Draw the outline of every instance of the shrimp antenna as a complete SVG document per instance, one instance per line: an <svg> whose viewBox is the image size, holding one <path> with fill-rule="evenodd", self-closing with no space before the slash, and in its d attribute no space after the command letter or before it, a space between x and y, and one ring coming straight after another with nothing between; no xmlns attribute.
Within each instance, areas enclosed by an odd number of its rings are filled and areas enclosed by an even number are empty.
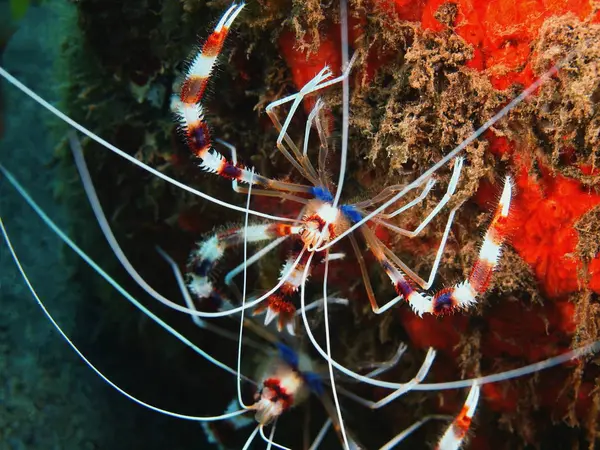
<svg viewBox="0 0 600 450"><path fill-rule="evenodd" d="M223 201L193 188L166 175L142 162L103 139L74 120L52 105L26 86L0 66L0 75L10 83L29 97L60 119L105 148L161 179L179 188L220 206L239 212L245 212L245 208ZM298 222L297 220L283 217L276 216L251 210L249 214L273 220L289 222Z"/></svg>
<svg viewBox="0 0 600 450"><path fill-rule="evenodd" d="M238 343L237 366L237 391L238 401L241 406L245 408L249 408L244 403L241 394L241 370L242 346L244 323L244 307L246 303L247 285L247 257L248 237L247 233L248 227L249 210L252 190L252 184L254 173L251 169L250 176L250 182L248 188L245 219L244 226L243 253L243 276L242 299L242 307L240 321L240 326ZM264 436L262 426L261 428L261 436ZM273 427L274 432L275 427Z"/></svg>
<svg viewBox="0 0 600 450"><path fill-rule="evenodd" d="M150 296L169 307L178 311L183 312L192 316L210 318L227 316L238 313L243 309L251 308L255 306L280 288L289 276L295 266L281 279L277 285L264 295L240 307L233 308L222 311L212 312L205 312L183 306L165 297L153 289L135 269L122 250L112 231L101 206L92 183L90 175L85 162L80 144L75 134L71 133L69 137L72 153L82 181L87 196L94 213L104 235L115 255L123 267L136 283L146 291ZM174 271L178 270L177 265L169 258L166 259ZM300 256L295 262L296 266L300 260Z"/></svg>
<svg viewBox="0 0 600 450"><path fill-rule="evenodd" d="M131 303L164 329L211 363L232 374L237 376L237 372L225 364L213 357L193 343L149 310L136 299L120 285L109 275L91 258L81 249L49 218L40 207L29 195L25 190L9 171L0 164L0 171L35 212L52 231L76 253L95 271L101 276L123 296ZM244 376L245 380L255 385L257 384L250 379Z"/></svg>
<svg viewBox="0 0 600 450"><path fill-rule="evenodd" d="M330 331L328 311L327 291L328 283L329 261L326 256L323 283L323 309L325 329L325 334L327 353L329 357L328 362L328 367L331 386L334 401L339 422L340 431L344 442L345 448L349 448L348 440L342 415L333 371L333 366L331 363L331 348ZM303 279L302 288L304 292L305 279ZM305 267L305 277L307 274L307 270ZM329 252L327 249L326 254L327 256ZM314 255L314 252L311 257Z"/></svg>
<svg viewBox="0 0 600 450"><path fill-rule="evenodd" d="M172 417L185 420L200 421L216 421L228 419L238 416L247 412L247 410L241 410L216 416L197 416L181 414L160 408L145 402L129 393L117 385L99 370L92 362L88 360L75 344L69 338L47 309L37 293L20 262L3 222L0 217L0 230L18 269L31 293L47 318L67 343L88 366L105 382L121 394L136 403L155 412ZM151 318L152 314L148 312Z"/></svg>
<svg viewBox="0 0 600 450"><path fill-rule="evenodd" d="M342 192L347 162L349 125L349 76L342 78L342 137L341 154L339 178L335 196L332 204L334 208L338 205ZM342 63L342 71L346 71L349 66L348 16L348 9L347 0L340 0L340 23Z"/></svg>

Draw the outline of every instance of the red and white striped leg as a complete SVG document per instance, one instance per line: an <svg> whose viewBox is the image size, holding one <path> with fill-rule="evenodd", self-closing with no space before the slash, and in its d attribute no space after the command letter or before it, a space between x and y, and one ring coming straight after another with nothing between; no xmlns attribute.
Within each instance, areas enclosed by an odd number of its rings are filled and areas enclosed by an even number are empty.
<svg viewBox="0 0 600 450"><path fill-rule="evenodd" d="M181 128L185 132L191 151L198 157L202 159L208 156L211 149L210 133L207 125L203 120L203 113L201 103L209 79L232 23L243 8L244 4L238 5L234 3L224 14L211 34L195 57L190 61L180 90L179 101L175 106Z"/></svg>
<svg viewBox="0 0 600 450"><path fill-rule="evenodd" d="M243 244L245 235L248 242L257 242L274 239L278 237L293 234L299 227L282 224L262 224L260 225L253 225L246 228L234 228L216 234L198 244L197 249L192 252L188 265L187 284L188 289L197 299L212 298L217 299L221 298L214 287L210 278L211 273L227 249L236 245Z"/></svg>
<svg viewBox="0 0 600 450"><path fill-rule="evenodd" d="M439 315L449 313L461 308L465 309L476 303L476 296L484 293L488 289L493 271L496 267L501 253L501 248L507 236L507 229L506 224L509 212L512 193L512 183L510 177L507 177L499 203L493 219L487 231L477 260L468 279L450 288L445 289L437 293L432 297L420 293L413 287L412 283L388 258L385 247L368 227L360 227L363 235L372 252L390 278L397 292L398 296L381 307L376 304L374 296L369 295L373 311L377 314L383 313L404 298L415 312L421 317L424 313Z"/></svg>
<svg viewBox="0 0 600 450"><path fill-rule="evenodd" d="M474 384L469 393L466 401L460 413L448 428L436 446L436 450L458 450L463 443L471 424L477 405L480 393L480 389L478 385Z"/></svg>
<svg viewBox="0 0 600 450"><path fill-rule="evenodd" d="M243 8L245 4L233 4L225 13L201 49L190 62L180 92L179 99L175 100L173 107L178 118L180 128L186 137L188 145L193 154L202 161L200 165L202 169L219 175L227 179L248 183L252 178L252 183L276 190L310 193L312 187L277 181L255 174L251 177L251 171L242 165L230 162L219 153L212 148L209 128L203 117L203 109L201 104L209 78L228 33L231 25Z"/></svg>
<svg viewBox="0 0 600 450"><path fill-rule="evenodd" d="M216 62L217 57L221 51L230 27L245 5L243 3L239 5L234 3L223 15L212 33L208 38L196 56L190 61L186 75L186 78L182 86L180 95L182 101L189 103L199 104L204 94L208 80Z"/></svg>
<svg viewBox="0 0 600 450"><path fill-rule="evenodd" d="M252 191L252 195L276 197L286 200L290 200L298 203L307 204L310 200L310 199L302 197L285 192L267 189L253 188ZM223 140L217 138L215 141L227 148L231 154L231 161L234 166L238 167L237 152L235 146ZM240 186L239 186L237 178L233 178L231 181L233 190L238 193L247 194L249 188Z"/></svg>
<svg viewBox="0 0 600 450"><path fill-rule="evenodd" d="M458 309L466 309L477 302L476 297L486 292L490 284L493 271L497 267L501 252L502 246L507 236L507 222L512 194L512 183L511 178L507 177L497 209L490 225L486 233L476 262L468 279L461 283L436 293L430 303L420 305L414 310L420 315L425 312L438 315L452 312Z"/></svg>

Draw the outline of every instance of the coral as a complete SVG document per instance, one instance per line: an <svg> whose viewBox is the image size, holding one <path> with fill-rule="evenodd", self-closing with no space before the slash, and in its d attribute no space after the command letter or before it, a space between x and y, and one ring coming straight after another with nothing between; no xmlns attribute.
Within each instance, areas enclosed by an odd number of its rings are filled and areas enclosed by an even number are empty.
<svg viewBox="0 0 600 450"><path fill-rule="evenodd" d="M515 225L519 230L519 237L513 238L512 245L526 262L530 264L547 296L551 298L558 298L578 291L583 288L579 275L581 268L581 260L576 250L578 243L578 235L575 229L575 225L583 215L600 204L600 195L592 193L578 182L558 174L552 175L542 164L538 164L539 176L529 175L527 166L521 167L516 178L516 185L519 192L515 204Z"/></svg>

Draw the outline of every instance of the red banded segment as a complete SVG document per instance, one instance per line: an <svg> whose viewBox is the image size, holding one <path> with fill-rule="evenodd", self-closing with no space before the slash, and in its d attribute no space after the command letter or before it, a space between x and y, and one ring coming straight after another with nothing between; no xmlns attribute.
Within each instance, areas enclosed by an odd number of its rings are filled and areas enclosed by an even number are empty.
<svg viewBox="0 0 600 450"><path fill-rule="evenodd" d="M180 92L177 112L181 126L186 135L189 147L196 156L203 159L209 155L211 146L210 132L207 125L204 121L201 103L210 76L232 23L243 8L245 4L233 4L224 14L219 21L214 30L200 50L190 61ZM211 164L206 170L214 170Z"/></svg>
<svg viewBox="0 0 600 450"><path fill-rule="evenodd" d="M477 385L473 385L461 411L446 431L438 443L435 450L457 450L462 446L471 424L478 402L480 391L480 387Z"/></svg>
<svg viewBox="0 0 600 450"><path fill-rule="evenodd" d="M488 289L493 271L497 265L501 251L501 247L506 239L507 235L507 225L508 215L511 197L512 184L510 178L507 178L499 204L491 223L487 231L477 260L469 277L469 282L475 292L480 294L484 292Z"/></svg>
<svg viewBox="0 0 600 450"><path fill-rule="evenodd" d="M280 332L285 328L290 335L295 335L296 319L295 321L296 309L292 301L292 296L297 292L303 281L305 281L304 276L305 270L309 278L312 266L307 267L308 260L310 257L311 253L305 252L306 247L299 253L293 253L282 266L280 278L283 282L279 289L279 293L269 296L267 301L257 306L253 311L253 315L258 315L266 312L264 325L268 325L277 317L277 327Z"/></svg>
<svg viewBox="0 0 600 450"><path fill-rule="evenodd" d="M468 279L463 282L439 292L433 297L432 314L442 314L452 312L458 308L467 308L476 302L476 296L485 293L489 287L493 273L498 264L502 248L507 236L507 224L512 193L512 183L511 178L507 177L498 206L491 223L485 235L479 254Z"/></svg>
<svg viewBox="0 0 600 450"><path fill-rule="evenodd" d="M212 33L202 47L190 61L178 97L174 98L171 106L178 117L180 129L186 136L187 143L192 153L202 161L200 167L208 172L215 173L227 179L259 185L270 189L311 194L313 187L273 180L253 173L242 165L229 161L212 148L210 130L204 119L201 102L205 92L207 84L232 23L244 7L243 3L239 5L234 4L226 11Z"/></svg>
<svg viewBox="0 0 600 450"><path fill-rule="evenodd" d="M180 100L186 104L196 104L201 102L207 86L208 80L216 62L217 57L222 49L225 39L228 33L228 28L223 28L219 31L214 31L209 37L198 53L190 62L180 93Z"/></svg>
<svg viewBox="0 0 600 450"><path fill-rule="evenodd" d="M205 90L208 79L214 67L216 60L222 48L232 23L245 5L243 3L239 5L233 4L223 15L212 33L208 38L196 56L191 60L186 74L186 78L181 89L180 96L181 101L186 104L196 104L201 102Z"/></svg>
<svg viewBox="0 0 600 450"><path fill-rule="evenodd" d="M267 301L257 306L253 312L253 315L258 315L266 312L265 325L269 325L277 317L277 328L280 332L286 327L291 334L294 334L294 320L296 309L291 300L284 295L274 294L269 297Z"/></svg>
<svg viewBox="0 0 600 450"><path fill-rule="evenodd" d="M210 131L207 124L200 117L197 121L190 123L186 126L186 134L188 146L194 155L199 158L203 159L210 149L211 148Z"/></svg>

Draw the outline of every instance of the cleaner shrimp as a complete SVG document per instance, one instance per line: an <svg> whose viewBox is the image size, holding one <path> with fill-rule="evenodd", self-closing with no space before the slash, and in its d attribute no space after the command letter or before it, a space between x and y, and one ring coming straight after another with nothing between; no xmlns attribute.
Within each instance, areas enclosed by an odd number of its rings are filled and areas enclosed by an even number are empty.
<svg viewBox="0 0 600 450"><path fill-rule="evenodd" d="M280 310L281 298L274 301L271 294L246 302L246 296L242 295L242 307L224 310L213 313L205 313L197 309L193 302L177 309L197 318L215 317L241 313L243 318L244 311L268 298L267 323L279 315L278 325L293 334L302 333L291 324L290 318L301 316L305 331L314 347L327 362L336 408L329 419L337 425L346 448L352 448L355 444L352 438L346 435L336 394L333 368L361 382L395 390L384 402L370 402L349 392L345 393L348 397L371 407L383 406L409 390L416 389L426 375L428 368L433 362L433 349L429 353L413 384L407 390L407 384L386 382L352 371L332 359L329 346L327 277L329 262L333 259L328 251L330 247L354 231L359 231L397 290L398 296L380 308L376 302L365 271L361 270L367 292L373 311L380 314L403 299L407 300L417 314L440 313L469 306L475 302L475 294L481 294L487 289L492 271L499 258L502 240L501 223L509 213L511 182L507 179L499 205L470 278L450 289L441 291L429 298L414 289L406 276L427 289L431 286L452 221L454 210L450 212L443 240L439 248L429 281L425 282L393 256L393 252L383 245L365 224L372 219L383 223L386 209L415 189L423 188L424 197L433 185L432 176L444 165L453 161L454 167L445 202L440 203L431 217L419 225L421 229L444 207L456 186L463 162L458 155L465 147L539 86L546 79L558 70L559 63L483 126L476 133L409 185L391 187L367 203L338 206L344 177L342 170L335 197L324 185L326 181L307 161L286 134L286 125L292 118L291 112L281 128L277 146L307 179L317 180L314 186L303 186L267 179L237 163L235 149L225 144L232 152L232 162L209 150L208 130L202 120L198 121L199 101L210 71L204 65L192 63L191 70L195 68L200 72L199 81L189 76L183 85L179 108L192 149L201 158L203 168L233 180L235 189L249 195L246 207L228 204L170 179L168 181L197 195L246 214L245 226L209 238L192 258L192 271L200 280L191 275L188 287L192 293L208 292L208 297L214 296L212 286L207 291L208 271L219 259L222 252L214 250L220 243L205 247L213 239L227 239L234 235L234 241L243 245L245 254L248 242L291 235L298 235L303 246L292 261L288 261L284 267L280 282L273 291L288 283L292 283L288 291L300 293L300 307L298 311L288 307ZM466 380L451 387L471 387L464 410L442 439L439 448L456 448L461 445L477 403L479 385L488 381L496 381L538 370L597 350L597 343L578 351L549 360L540 366L481 380ZM314 337L307 316L308 306L305 301L305 287L315 255L322 256L325 267L325 277L323 285L323 306L326 331L327 349L323 350ZM280 197L306 205L305 217L299 221L250 210L250 194L269 195L264 188L271 188L283 192ZM299 368L298 357L287 354L280 345L277 366L282 361L288 375L296 376L302 374L299 384L310 384L305 374L310 372ZM226 31L241 10L241 6L233 5L218 23L214 33L219 35ZM311 91L332 85L329 72L325 69L300 92ZM348 101L345 99L341 165L342 169L346 166ZM276 221L277 226L248 226L249 214ZM314 121L318 130L322 103L318 102L309 117L306 128L308 134ZM336 81L342 83L345 92L348 88L348 77L351 61L344 65L344 74ZM245 262L225 277L229 279L242 271L245 278L250 261L245 258ZM251 437L259 433L268 444L272 446L272 435L267 438L262 426L257 426ZM271 395L274 388L265 383L268 378L261 381L263 395ZM19 88L24 87L3 69L0 74ZM389 448L402 440L405 435L401 433L383 447ZM4 177L15 186L19 183L3 168ZM242 377L238 361L238 368L232 372L238 379L238 395L240 395L239 381ZM89 131L71 121L71 125L91 137ZM357 259L361 261L360 251L352 240ZM295 104L299 104L302 96L291 96ZM120 155L134 163L135 159L121 152ZM197 61L208 56L204 48ZM233 413L210 418L230 418ZM405 209L419 203L415 201L405 205ZM159 175L158 171L145 166L145 170L153 170L154 175ZM238 186L238 182L246 182L247 188ZM389 216L400 213L404 210L394 210ZM440 389L449 386L432 386L431 389ZM119 150L106 143L102 143L112 150ZM186 90L201 95L190 96ZM282 321L282 310L288 315ZM263 187L252 191L253 185ZM293 155L285 148L287 143ZM341 224L340 215L345 215ZM241 336L237 341L242 345ZM6 230L4 235L8 242ZM326 159L320 156L319 161Z"/></svg>
<svg viewBox="0 0 600 450"><path fill-rule="evenodd" d="M337 431L343 430L343 425L337 420L339 416L328 397L324 395L322 375L318 375L312 362L304 355L283 344L278 338L252 322L245 322L242 314L238 344L238 360L237 371L210 356L143 306L105 272L54 224L8 172L4 171L5 176L46 224L70 247L126 298L167 331L212 363L234 375L237 379L238 402L242 408L232 411L228 409L224 414L206 417L177 413L148 404L125 391L109 379L90 362L67 336L50 314L37 294L21 264L2 221L0 227L9 249L29 289L52 324L75 351L106 383L131 400L153 411L180 419L205 423L222 420L233 420L238 416L250 411L256 412L257 425L246 441L244 448L248 447L258 433L269 447L289 448L273 442L276 422L279 416L304 400L310 391L319 395L330 415L316 436L309 448L318 448L332 424ZM480 383L497 381L538 371L597 350L600 343L595 343L581 349L520 369L474 380L437 384L441 387L471 386L468 397L462 410L446 430L438 444L438 449L457 449L462 445L470 426L478 401ZM246 326L258 331L258 336L265 337L277 352L260 347L261 351L266 353L266 364L260 372L259 384L241 373L241 351L243 342L243 330ZM425 377L433 361L434 352L430 351L416 377L406 384L393 384L400 387L391 395L379 402L369 402L346 390L345 394L349 398L372 408L378 408L404 393L416 388ZM385 449L393 448L421 426L431 420L449 420L447 415L433 415L425 417L399 433L380 448ZM254 404L246 406L242 397L241 380L257 386ZM395 358L360 378L373 379L381 375L395 364L405 349L401 347ZM362 448L353 437L342 435L346 448ZM247 273L245 265L242 303L245 303ZM264 427L273 422L270 436L266 436ZM241 428L250 423L243 421L234 426ZM244 254L247 254L247 240L244 240ZM309 308L303 308L304 316ZM327 305L327 298L322 305Z"/></svg>

